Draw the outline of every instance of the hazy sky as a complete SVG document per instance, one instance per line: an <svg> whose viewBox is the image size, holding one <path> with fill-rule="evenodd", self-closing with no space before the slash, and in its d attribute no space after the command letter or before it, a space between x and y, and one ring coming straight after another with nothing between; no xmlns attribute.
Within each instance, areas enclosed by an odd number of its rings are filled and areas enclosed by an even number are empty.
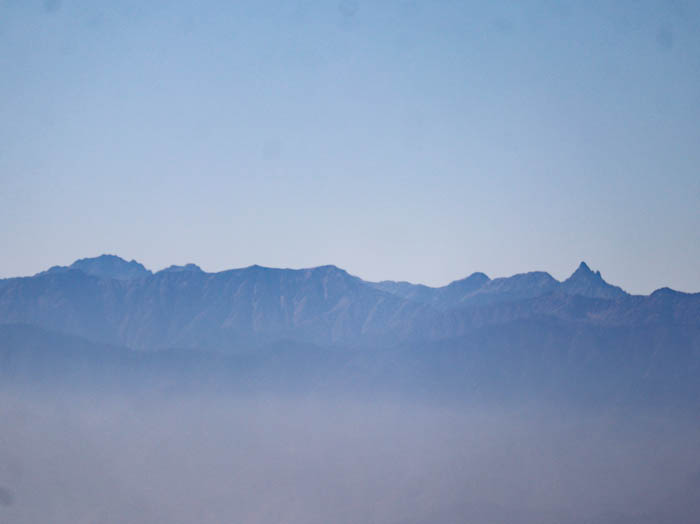
<svg viewBox="0 0 700 524"><path fill-rule="evenodd" d="M402 279L438 285L479 270L493 277L541 268L563 279L583 260L629 292L648 292L663 285L700 292L700 5L696 2L487 2L313 2L175 2L48 0L0 0L0 277L29 274L82 257L111 252L154 268L194 261L209 271L254 264L297 268L333 263L367 279Z"/></svg>

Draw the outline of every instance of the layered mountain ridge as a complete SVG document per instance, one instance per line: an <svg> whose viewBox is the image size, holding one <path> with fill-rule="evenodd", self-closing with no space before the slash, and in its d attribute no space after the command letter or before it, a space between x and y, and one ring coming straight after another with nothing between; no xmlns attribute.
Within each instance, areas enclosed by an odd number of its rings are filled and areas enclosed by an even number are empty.
<svg viewBox="0 0 700 524"><path fill-rule="evenodd" d="M485 326L504 326L525 320L553 319L575 328L580 323L603 326L635 326L660 323L700 327L700 294L689 294L661 289L648 296L633 296L607 282L583 262L570 277L561 283L543 271L492 279L480 272L438 288L404 282L367 282L333 265L304 269L280 269L255 266L209 274L194 264L173 266L154 273L135 261L129 262L111 254L79 260L67 267L55 267L34 276L0 280L0 324L25 324L138 350L184 348L230 352L241 351L284 340L343 347L374 347L455 339Z"/></svg>

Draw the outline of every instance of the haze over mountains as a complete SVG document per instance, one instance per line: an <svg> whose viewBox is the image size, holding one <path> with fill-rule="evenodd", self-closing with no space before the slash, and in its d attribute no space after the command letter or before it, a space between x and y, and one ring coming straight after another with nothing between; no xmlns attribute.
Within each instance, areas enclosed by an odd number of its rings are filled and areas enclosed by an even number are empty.
<svg viewBox="0 0 700 524"><path fill-rule="evenodd" d="M700 296L661 288L648 296L631 296L582 263L563 283L540 271L493 279L480 272L437 289L398 281L367 282L332 265L300 270L250 267L210 274L191 264L152 272L139 263L105 255L26 277L0 280L0 421L4 430L0 466L0 512L13 522L280 522L376 522L422 524L437 522L592 523L695 523L700 497L699 402L700 386Z"/></svg>
<svg viewBox="0 0 700 524"><path fill-rule="evenodd" d="M611 284L583 263L563 283L540 271L493 279L480 272L437 289L405 282L367 282L333 265L296 270L255 266L208 274L195 265L175 266L153 273L137 262L106 255L77 261L69 267L55 267L34 276L0 280L0 345L6 362L27 370L38 362L65 365L65 358L108 358L158 361L161 368L174 366L229 369L238 374L246 365L256 369L257 379L270 384L301 380L382 385L411 383L464 394L472 390L501 392L535 388L569 394L572 387L585 396L607 395L657 399L665 396L693 404L700 370L700 296L662 288L647 296L634 296Z"/></svg>

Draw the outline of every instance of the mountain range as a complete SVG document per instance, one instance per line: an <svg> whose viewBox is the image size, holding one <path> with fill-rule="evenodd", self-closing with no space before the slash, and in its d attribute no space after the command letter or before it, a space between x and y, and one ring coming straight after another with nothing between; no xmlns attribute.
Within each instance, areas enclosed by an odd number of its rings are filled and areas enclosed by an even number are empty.
<svg viewBox="0 0 700 524"><path fill-rule="evenodd" d="M111 369L109 375L119 375L126 369L205 369L244 381L262 383L346 384L401 385L413 391L506 392L539 389L554 395L569 395L573 390L589 398L671 398L695 405L700 391L700 293L689 294L663 288L647 296L628 294L582 263L569 278L560 282L542 271L492 279L480 272L438 288L404 282L368 282L332 265L296 270L253 266L209 274L192 263L152 272L139 263L110 255L79 260L67 267L55 266L34 276L0 280L0 371L6 375L43 370L44 379L77 369Z"/></svg>
<svg viewBox="0 0 700 524"><path fill-rule="evenodd" d="M135 261L128 262L112 254L78 260L69 266L56 266L34 276L0 280L0 324L26 324L137 350L183 349L187 348L234 352L285 340L346 347L390 346L408 342L425 342L457 338L486 325L504 325L524 319L555 319L575 325L620 326L664 325L698 329L700 325L700 293L689 294L662 288L647 296L634 296L610 284L583 262L570 277L561 283L543 271L492 279L480 272L438 288L404 282L367 282L333 265L297 270L253 266L208 274L195 265L173 266L154 273Z"/></svg>

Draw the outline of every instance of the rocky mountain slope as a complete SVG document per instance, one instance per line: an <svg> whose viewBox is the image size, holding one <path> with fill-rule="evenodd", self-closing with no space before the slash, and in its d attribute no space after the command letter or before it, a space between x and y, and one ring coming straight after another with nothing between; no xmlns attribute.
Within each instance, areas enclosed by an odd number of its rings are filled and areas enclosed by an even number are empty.
<svg viewBox="0 0 700 524"><path fill-rule="evenodd" d="M599 272L592 272L584 262L566 281L559 282L546 273L532 272L494 280L479 272L438 289L402 282L369 283L334 266L295 270L255 266L208 274L195 265L175 266L153 273L138 263L107 255L91 259L82 259L67 267L56 267L35 276L0 280L0 323L32 325L100 342L141 350L191 348L230 352L243 351L276 341L291 340L328 346L371 347L454 339L481 327L537 319L554 319L575 328L580 323L604 326L700 326L700 294L686 294L662 288L649 296L632 296L604 281Z"/></svg>

